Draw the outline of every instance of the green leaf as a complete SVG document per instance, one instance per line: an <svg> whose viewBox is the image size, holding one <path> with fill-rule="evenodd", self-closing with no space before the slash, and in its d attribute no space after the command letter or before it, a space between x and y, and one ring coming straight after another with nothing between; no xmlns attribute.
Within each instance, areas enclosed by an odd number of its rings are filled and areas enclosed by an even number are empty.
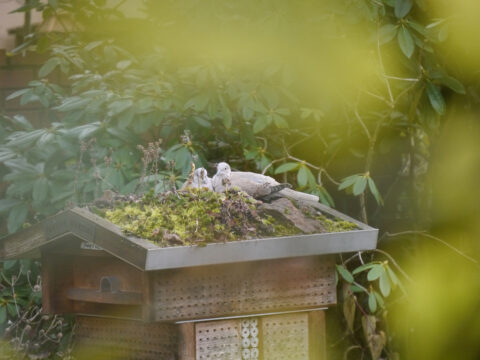
<svg viewBox="0 0 480 360"><path fill-rule="evenodd" d="M54 108L55 109L62 112L66 112L74 110L82 109L83 108L93 100L89 98L83 98L76 96L65 99L62 103L62 104Z"/></svg>
<svg viewBox="0 0 480 360"><path fill-rule="evenodd" d="M124 129L128 127L130 125L134 118L135 114L135 109L134 107L130 107L130 108L118 115L118 124L119 128Z"/></svg>
<svg viewBox="0 0 480 360"><path fill-rule="evenodd" d="M196 123L201 126L207 128L211 128L211 123L202 117L198 116L194 116L193 118Z"/></svg>
<svg viewBox="0 0 480 360"><path fill-rule="evenodd" d="M465 94L466 92L464 87L462 83L453 77L447 75L445 76L444 76L440 79L443 85L447 86L449 88L457 93L461 94Z"/></svg>
<svg viewBox="0 0 480 360"><path fill-rule="evenodd" d="M365 264L358 267L351 273L356 274L357 274L361 272L372 268L376 266L378 264L374 264L370 263L371 264Z"/></svg>
<svg viewBox="0 0 480 360"><path fill-rule="evenodd" d="M297 180L298 184L300 187L304 187L307 185L308 181L308 172L310 172L310 171L305 165L301 165L299 169L297 175Z"/></svg>
<svg viewBox="0 0 480 360"><path fill-rule="evenodd" d="M354 331L354 325L356 306L356 296L351 294L344 299L343 306L343 310L344 316L346 320L349 331L352 332Z"/></svg>
<svg viewBox="0 0 480 360"><path fill-rule="evenodd" d="M184 107L185 109L192 108L198 112L203 111L206 107L209 101L209 97L207 93L202 93L200 94L195 96L190 99L185 103Z"/></svg>
<svg viewBox="0 0 480 360"><path fill-rule="evenodd" d="M378 292L374 291L373 292L374 294L377 302L379 306L383 308L385 304L384 300L380 294Z"/></svg>
<svg viewBox="0 0 480 360"><path fill-rule="evenodd" d="M357 196L364 192L365 189L367 184L367 178L364 176L358 176L358 177L353 186L353 193L356 197Z"/></svg>
<svg viewBox="0 0 480 360"><path fill-rule="evenodd" d="M353 175L346 178L344 178L339 186L338 190L342 190L347 188L353 185L357 180L359 176L360 175Z"/></svg>
<svg viewBox="0 0 480 360"><path fill-rule="evenodd" d="M95 41L88 44L84 47L84 50L88 51L86 52L90 51L99 46L103 43L103 40L99 41Z"/></svg>
<svg viewBox="0 0 480 360"><path fill-rule="evenodd" d="M292 171L298 168L300 164L298 163L293 162L289 162L281 165L275 170L275 174L278 174Z"/></svg>
<svg viewBox="0 0 480 360"><path fill-rule="evenodd" d="M6 323L7 319L6 306L4 305L5 306L0 306L0 324L2 324Z"/></svg>
<svg viewBox="0 0 480 360"><path fill-rule="evenodd" d="M412 36L409 30L404 26L402 26L398 32L398 34L397 39L400 47L403 53L409 58L411 57L413 53L415 48L415 44Z"/></svg>
<svg viewBox="0 0 480 360"><path fill-rule="evenodd" d="M382 26L379 30L379 35L378 33L380 44L384 44L390 42L397 35L398 25L389 24Z"/></svg>
<svg viewBox="0 0 480 360"><path fill-rule="evenodd" d="M15 266L18 262L18 260L8 260L3 263L3 269L5 270L9 270L15 267Z"/></svg>
<svg viewBox="0 0 480 360"><path fill-rule="evenodd" d="M370 191L376 200L379 205L383 205L383 200L372 178L368 177L368 184Z"/></svg>
<svg viewBox="0 0 480 360"><path fill-rule="evenodd" d="M398 278L394 272L391 268L387 266L387 271L392 283L394 286L394 287L400 283L399 279Z"/></svg>
<svg viewBox="0 0 480 360"><path fill-rule="evenodd" d="M26 203L22 203L18 205L14 207L13 207L9 213L7 220L7 228L9 233L13 233L17 231L27 219L28 211L29 209L27 204Z"/></svg>
<svg viewBox="0 0 480 360"><path fill-rule="evenodd" d="M374 313L377 309L377 302L375 296L373 292L370 292L368 298L368 305L371 313Z"/></svg>
<svg viewBox="0 0 480 360"><path fill-rule="evenodd" d="M230 110L225 106L222 109L223 116L222 118L222 122L225 127L225 128L230 129L230 128L232 124L232 115Z"/></svg>
<svg viewBox="0 0 480 360"><path fill-rule="evenodd" d="M123 100L118 100L111 103L108 107L111 113L109 114L112 116L119 114L131 107L133 105L133 101L129 99L121 99Z"/></svg>
<svg viewBox="0 0 480 360"><path fill-rule="evenodd" d="M15 305L16 304L8 302L10 303L7 303L7 311L10 316L15 318L16 317L17 317L21 314L18 314L17 310Z"/></svg>
<svg viewBox="0 0 480 360"><path fill-rule="evenodd" d="M288 122L282 117L280 115L274 114L273 117L275 125L278 128L288 128Z"/></svg>
<svg viewBox="0 0 480 360"><path fill-rule="evenodd" d="M390 294L391 288L390 282L386 271L383 271L380 277L379 286L380 284L380 290L383 296L386 297Z"/></svg>
<svg viewBox="0 0 480 360"><path fill-rule="evenodd" d="M371 268L367 275L368 282L369 281L373 281L379 278L385 271L383 265L379 264L376 264L375 266Z"/></svg>
<svg viewBox="0 0 480 360"><path fill-rule="evenodd" d="M54 58L50 58L39 70L38 75L42 78L50 74L60 63L60 59L56 57L52 57Z"/></svg>
<svg viewBox="0 0 480 360"><path fill-rule="evenodd" d="M438 114L442 115L445 113L445 109L446 107L444 99L438 86L430 82L428 82L426 87L427 91L427 95L430 102L433 108Z"/></svg>
<svg viewBox="0 0 480 360"><path fill-rule="evenodd" d="M47 197L48 193L48 181L45 177L41 177L34 182L32 196L34 203L38 204L43 202Z"/></svg>
<svg viewBox="0 0 480 360"><path fill-rule="evenodd" d="M314 194L318 195L321 202L326 205L330 207L334 207L335 205L333 198L331 196L327 190L323 186L319 185L317 185L317 191L314 191Z"/></svg>
<svg viewBox="0 0 480 360"><path fill-rule="evenodd" d="M118 62L116 66L118 70L123 70L127 68L131 65L132 61L128 60L123 60L119 62Z"/></svg>
<svg viewBox="0 0 480 360"><path fill-rule="evenodd" d="M6 198L4 199L0 199L0 214L8 211L13 207L21 203L21 201L16 199Z"/></svg>
<svg viewBox="0 0 480 360"><path fill-rule="evenodd" d="M255 122L253 127L253 131L254 133L258 133L265 129L268 124L268 122L266 118L262 116L263 117L259 117Z"/></svg>
<svg viewBox="0 0 480 360"><path fill-rule="evenodd" d="M337 263L336 268L338 272L342 277L343 279L349 283L353 283L354 279L352 275L343 265L338 265Z"/></svg>
<svg viewBox="0 0 480 360"><path fill-rule="evenodd" d="M411 0L396 0L394 12L396 17L400 19L401 18L405 17L410 11L413 5Z"/></svg>
<svg viewBox="0 0 480 360"><path fill-rule="evenodd" d="M424 26L412 20L407 20L407 22L409 26L420 34L424 36L427 36L427 32Z"/></svg>
<svg viewBox="0 0 480 360"><path fill-rule="evenodd" d="M22 95L30 91L33 91L29 88L24 89L18 90L14 92L8 96L6 98L7 101L13 99Z"/></svg>

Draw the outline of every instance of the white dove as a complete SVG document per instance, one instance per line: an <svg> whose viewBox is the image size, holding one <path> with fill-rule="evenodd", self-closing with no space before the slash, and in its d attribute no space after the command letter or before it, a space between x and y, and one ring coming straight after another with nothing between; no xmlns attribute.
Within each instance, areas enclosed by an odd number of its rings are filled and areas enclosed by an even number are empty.
<svg viewBox="0 0 480 360"><path fill-rule="evenodd" d="M207 170L203 168L199 168L194 171L193 179L191 187L196 188L206 188L210 190L213 190L212 183L212 179L208 178Z"/></svg>
<svg viewBox="0 0 480 360"><path fill-rule="evenodd" d="M224 162L220 162L222 163L217 164L217 173L213 176L212 181L212 186L214 191L217 192L222 192L226 190L230 182L229 180L231 175L231 170L230 165Z"/></svg>
<svg viewBox="0 0 480 360"><path fill-rule="evenodd" d="M215 192L223 192L230 186L239 188L254 198L261 198L278 192L292 186L289 184L283 184L279 183L273 178L259 174L250 172L232 172L230 167L227 163L223 162L217 165L217 172L212 181L213 188Z"/></svg>

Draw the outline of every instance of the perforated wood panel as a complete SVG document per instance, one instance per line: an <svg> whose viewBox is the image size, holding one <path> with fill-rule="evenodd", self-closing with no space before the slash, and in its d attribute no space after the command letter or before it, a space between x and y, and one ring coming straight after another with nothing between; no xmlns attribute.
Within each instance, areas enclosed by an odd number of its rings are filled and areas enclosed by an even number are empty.
<svg viewBox="0 0 480 360"><path fill-rule="evenodd" d="M153 359L171 360L176 359L177 347L177 329L175 325L171 324L149 323L143 323L136 321L121 320L102 318L78 316L76 324L76 354L79 359Z"/></svg>
<svg viewBox="0 0 480 360"><path fill-rule="evenodd" d="M233 360L237 360L241 359L241 328L239 320L227 320L225 321L217 321L201 323L196 324L196 359L199 360L212 359Z"/></svg>
<svg viewBox="0 0 480 360"><path fill-rule="evenodd" d="M300 313L298 314L292 314L264 317L261 322L262 330L263 360L309 360L309 340L308 313Z"/></svg>
<svg viewBox="0 0 480 360"><path fill-rule="evenodd" d="M331 258L323 257L304 257L234 264L160 271L153 274L153 298L154 316L157 321L188 320L224 316L251 314L327 306L336 302L336 295L334 283L334 264Z"/></svg>

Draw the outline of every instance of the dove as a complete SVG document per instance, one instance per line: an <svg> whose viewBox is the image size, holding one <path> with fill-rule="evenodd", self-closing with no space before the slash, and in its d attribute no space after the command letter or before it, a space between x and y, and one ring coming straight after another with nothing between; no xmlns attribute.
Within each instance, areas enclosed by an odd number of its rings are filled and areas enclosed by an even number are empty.
<svg viewBox="0 0 480 360"><path fill-rule="evenodd" d="M228 186L230 183L229 179L231 174L231 170L230 165L224 162L220 162L222 163L217 164L217 173L213 176L212 181L212 186L214 191L217 192L222 192L227 190Z"/></svg>
<svg viewBox="0 0 480 360"><path fill-rule="evenodd" d="M195 165L192 163L191 167L191 171L188 178L184 184L182 185L181 190L184 190L190 188L206 188L213 191L212 184L212 180L208 176L207 171L204 167L195 169Z"/></svg>
<svg viewBox="0 0 480 360"><path fill-rule="evenodd" d="M199 168L197 169L196 169L193 176L192 187L195 188L206 188L209 190L213 190L212 184L212 180L208 176L207 170L203 168Z"/></svg>
<svg viewBox="0 0 480 360"><path fill-rule="evenodd" d="M291 184L283 184L279 183L273 178L259 174L250 172L232 172L230 167L227 163L223 162L217 165L217 173L213 178L212 182L214 191L219 192L225 191L229 185L233 187L237 187L251 196L255 198L261 198L278 192L286 188L290 188Z"/></svg>

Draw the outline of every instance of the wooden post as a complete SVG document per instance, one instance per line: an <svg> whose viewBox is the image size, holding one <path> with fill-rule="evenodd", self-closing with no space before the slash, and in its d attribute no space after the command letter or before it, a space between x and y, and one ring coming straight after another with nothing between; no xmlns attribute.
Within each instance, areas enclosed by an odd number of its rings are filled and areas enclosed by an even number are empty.
<svg viewBox="0 0 480 360"><path fill-rule="evenodd" d="M178 325L178 350L179 360L196 360L195 347L196 349L195 338L195 323L183 323Z"/></svg>
<svg viewBox="0 0 480 360"><path fill-rule="evenodd" d="M309 312L309 346L310 360L326 360L326 343L325 320L325 312L320 310L316 311Z"/></svg>

